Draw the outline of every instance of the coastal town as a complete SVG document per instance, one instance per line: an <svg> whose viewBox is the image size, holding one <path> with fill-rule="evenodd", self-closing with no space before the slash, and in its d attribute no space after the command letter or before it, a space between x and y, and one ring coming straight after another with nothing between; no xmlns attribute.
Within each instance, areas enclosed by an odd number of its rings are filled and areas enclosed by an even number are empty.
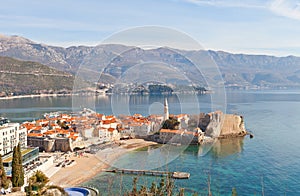
<svg viewBox="0 0 300 196"><path fill-rule="evenodd" d="M224 196L250 195L275 196L300 196L300 132L300 0L153 0L143 1L51 0L2 0L0 9L0 195L19 196Z"/></svg>
<svg viewBox="0 0 300 196"><path fill-rule="evenodd" d="M43 118L29 122L17 123L12 123L6 118L0 118L0 150L2 157L4 169L8 178L12 178L12 162L13 150L16 145L20 143L25 177L25 182L23 188L27 185L29 178L37 171L41 171L49 177L52 184L58 184L65 188L76 186L105 169L110 167L111 163L128 151L158 143L174 145L200 145L204 143L211 142L218 138L244 136L247 134L242 116L230 114L224 114L219 111L206 114L202 113L198 115L178 114L177 115L169 114L168 102L165 98L164 105L164 115L159 115L153 114L146 117L139 114L135 114L131 116L120 115L118 116L101 114L86 107L81 111L67 113L57 112L45 113ZM82 169L83 165L91 170L88 174ZM68 179L65 178L64 172L68 175Z"/></svg>

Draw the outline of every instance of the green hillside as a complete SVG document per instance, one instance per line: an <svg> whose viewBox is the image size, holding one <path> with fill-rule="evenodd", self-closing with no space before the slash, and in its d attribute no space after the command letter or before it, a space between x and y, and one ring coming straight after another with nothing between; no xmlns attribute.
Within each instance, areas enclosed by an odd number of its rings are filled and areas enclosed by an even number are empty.
<svg viewBox="0 0 300 196"><path fill-rule="evenodd" d="M67 93L72 91L73 87L74 76L68 73L62 72L36 62L26 61L22 61L7 57L0 57L0 96L15 95L33 94L48 93Z"/></svg>

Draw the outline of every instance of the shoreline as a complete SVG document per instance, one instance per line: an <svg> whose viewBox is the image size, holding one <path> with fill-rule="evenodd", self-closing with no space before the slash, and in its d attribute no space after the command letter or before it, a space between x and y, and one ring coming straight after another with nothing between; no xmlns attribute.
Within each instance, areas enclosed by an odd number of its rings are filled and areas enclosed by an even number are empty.
<svg viewBox="0 0 300 196"><path fill-rule="evenodd" d="M33 94L31 95L22 95L12 96L0 97L0 100L9 100L14 99L29 98L44 97L57 97L68 96L72 96L72 94Z"/></svg>
<svg viewBox="0 0 300 196"><path fill-rule="evenodd" d="M16 99L27 98L46 97L54 97L73 96L82 96L82 94L77 94L78 93L72 94L74 93L59 94L55 93L57 94L36 94L24 95L8 96L0 97L0 100L7 100ZM298 88L277 89L275 89L277 88L271 89L268 88L264 89L257 89L233 90L236 91L241 91L250 92L254 91L258 92L266 90L277 91L282 91L298 89ZM171 95L182 94L200 94L202 93L196 93L192 91L190 92L175 92L171 93ZM103 93L98 94L94 92L90 93L83 94L84 95L90 95L90 94L98 96L112 95L112 93L107 93L101 94ZM126 95L139 95L139 93L117 93L115 94ZM209 94L213 94L213 92L209 91L208 91L204 93L203 92L202 95ZM149 93L147 94L143 94L146 95L152 95ZM230 89L232 92L232 89L228 88L226 89ZM158 94L152 94L155 95L160 95Z"/></svg>
<svg viewBox="0 0 300 196"><path fill-rule="evenodd" d="M49 183L63 187L67 187L78 186L81 184L90 180L94 177L105 171L109 167L122 156L128 153L137 149L157 144L156 142L148 141L141 139L132 139L126 140L119 141L119 146L105 149L99 151L95 154L86 153L83 157L71 157L69 158L75 160L75 164L65 168L59 168L58 170L56 166L56 172L49 177L50 181Z"/></svg>
<svg viewBox="0 0 300 196"><path fill-rule="evenodd" d="M72 96L82 96L82 94L78 94L74 93L76 94L71 93L61 94L53 93L55 94L37 94L21 95L17 95L0 97L0 100L6 100L17 99L28 98L45 97L55 97ZM189 92L172 92L171 95L184 94L199 94L203 95L208 94L212 94L212 92L198 93L196 93L193 91ZM108 95L112 95L112 93L101 93L91 92L93 93L89 93L83 94L87 96L91 94L94 95L99 96ZM140 93L115 93L122 95L122 94L127 95L140 95ZM142 94L145 95L150 95L152 94L148 93L146 94ZM151 95L160 95L155 93L154 94ZM163 93L162 95L164 95Z"/></svg>

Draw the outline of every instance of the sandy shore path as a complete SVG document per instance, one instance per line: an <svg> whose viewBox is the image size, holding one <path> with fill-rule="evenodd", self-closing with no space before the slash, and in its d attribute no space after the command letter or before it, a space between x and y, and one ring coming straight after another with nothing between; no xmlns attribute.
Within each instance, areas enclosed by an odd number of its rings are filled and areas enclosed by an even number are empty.
<svg viewBox="0 0 300 196"><path fill-rule="evenodd" d="M50 183L64 187L76 186L84 182L89 180L104 170L109 167L120 157L126 153L139 148L152 145L157 144L157 143L149 141L145 141L141 139L132 139L130 140L120 141L120 146L111 147L100 151L96 154L85 154L84 156L80 157L71 156L69 159L75 160L74 164L71 165L64 168L61 168L55 173L50 176Z"/></svg>

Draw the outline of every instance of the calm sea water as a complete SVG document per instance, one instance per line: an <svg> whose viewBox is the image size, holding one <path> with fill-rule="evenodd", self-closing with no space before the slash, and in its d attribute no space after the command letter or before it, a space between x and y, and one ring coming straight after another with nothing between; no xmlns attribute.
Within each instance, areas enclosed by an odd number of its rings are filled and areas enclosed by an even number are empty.
<svg viewBox="0 0 300 196"><path fill-rule="evenodd" d="M211 180L211 189L214 195L231 195L231 188L235 187L239 195L262 195L262 189L265 195L300 195L300 117L300 91L267 91L247 92L233 91L227 93L227 113L239 113L244 116L247 129L254 133L254 138L220 140L208 152L196 146L191 146L181 153L174 149L168 151L161 148L147 149L130 153L120 158L114 165L123 168L151 168L166 169L170 171L185 171L192 174L189 180L175 180L176 188L185 187L187 195L195 192L205 195L207 191L207 180L209 175ZM43 113L53 111L72 111L72 97L59 97L57 98L32 98L9 100L0 100L0 115L8 117L13 121L21 121L41 118ZM105 195L118 195L131 189L131 184L134 176L128 175L119 175L103 173L84 184L95 186ZM162 113L163 96L139 96L125 97L121 96L117 99L126 99L125 106L127 112L132 114L139 113L146 115L150 113ZM183 111L187 113L207 112L211 110L210 95L199 96L199 108L195 107L195 103L188 98L192 95L186 95L183 108L182 100L175 96L168 97L170 113L179 113ZM95 105L97 111L106 114L114 114L123 110L116 108L112 109L110 96L97 98ZM151 184L153 180L158 184L161 177L139 177L138 185Z"/></svg>

